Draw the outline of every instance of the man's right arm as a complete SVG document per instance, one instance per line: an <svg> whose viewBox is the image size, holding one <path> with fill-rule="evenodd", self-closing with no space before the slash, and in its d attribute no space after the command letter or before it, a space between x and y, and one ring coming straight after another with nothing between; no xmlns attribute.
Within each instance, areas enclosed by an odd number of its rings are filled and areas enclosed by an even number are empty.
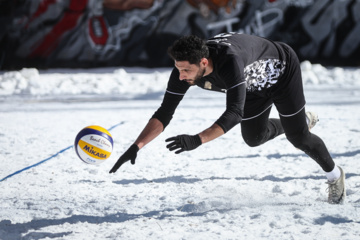
<svg viewBox="0 0 360 240"><path fill-rule="evenodd" d="M171 120L174 114L176 109L189 87L189 84L184 81L179 81L179 74L178 69L174 68L170 76L167 88L161 105L157 111L153 115L135 142L134 142L140 149L158 136L167 126Z"/></svg>
<svg viewBox="0 0 360 240"><path fill-rule="evenodd" d="M153 140L164 130L171 120L174 113L179 103L182 99L189 86L185 81L179 81L179 73L175 67L169 79L167 90L165 93L163 101L160 107L154 114L145 127L136 140L122 156L118 160L109 173L114 173L126 162L131 160L131 164L135 164L135 160L137 156L137 153L140 149Z"/></svg>

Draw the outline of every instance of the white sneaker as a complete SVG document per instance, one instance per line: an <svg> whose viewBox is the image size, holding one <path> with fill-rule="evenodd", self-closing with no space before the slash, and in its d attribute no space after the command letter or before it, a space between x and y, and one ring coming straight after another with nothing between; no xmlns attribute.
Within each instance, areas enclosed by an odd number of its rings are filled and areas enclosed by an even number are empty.
<svg viewBox="0 0 360 240"><path fill-rule="evenodd" d="M319 121L318 116L315 112L309 112L311 111L307 112L306 113L306 120L310 131L314 126L315 126L318 121Z"/></svg>
<svg viewBox="0 0 360 240"><path fill-rule="evenodd" d="M341 173L341 175L339 179L335 180L330 182L330 181L327 182L328 186L328 190L327 188L328 194L328 202L331 204L342 204L344 201L346 196L345 185L345 174L342 168L338 167Z"/></svg>

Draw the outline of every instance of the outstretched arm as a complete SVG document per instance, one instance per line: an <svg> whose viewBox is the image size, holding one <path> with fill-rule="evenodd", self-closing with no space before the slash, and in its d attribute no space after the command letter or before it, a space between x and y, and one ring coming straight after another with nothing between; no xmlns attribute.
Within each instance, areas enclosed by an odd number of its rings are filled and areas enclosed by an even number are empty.
<svg viewBox="0 0 360 240"><path fill-rule="evenodd" d="M135 164L135 160L137 156L137 152L143 147L157 137L164 130L171 120L174 113L178 105L189 87L187 83L183 81L179 81L179 72L175 67L170 76L168 84L167 91L165 92L163 101L160 107L154 114L140 134L133 144L130 147L119 159L114 166L110 171L110 173L116 172L121 165L130 160L132 164Z"/></svg>

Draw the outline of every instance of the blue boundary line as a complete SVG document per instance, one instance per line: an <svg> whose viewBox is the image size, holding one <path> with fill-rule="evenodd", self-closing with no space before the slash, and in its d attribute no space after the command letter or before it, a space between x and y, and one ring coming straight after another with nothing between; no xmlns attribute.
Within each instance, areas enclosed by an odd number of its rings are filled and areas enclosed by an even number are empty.
<svg viewBox="0 0 360 240"><path fill-rule="evenodd" d="M60 154L68 150L74 146L72 145L71 145L67 147L54 154L48 158L45 159L39 162L24 168L13 173L7 176L0 180L0 182L1 182L9 178L22 172L37 166L45 162L54 158ZM110 131L115 128L125 123L123 122L121 122L109 128L108 131Z"/></svg>
<svg viewBox="0 0 360 240"><path fill-rule="evenodd" d="M0 180L0 182L1 182L7 179L24 171L30 169L39 165L53 158L69 149L73 147L72 145L70 146L68 146L68 147L61 150L55 154L46 159L43 160L37 163L30 166L26 167L11 174L7 176Z"/></svg>

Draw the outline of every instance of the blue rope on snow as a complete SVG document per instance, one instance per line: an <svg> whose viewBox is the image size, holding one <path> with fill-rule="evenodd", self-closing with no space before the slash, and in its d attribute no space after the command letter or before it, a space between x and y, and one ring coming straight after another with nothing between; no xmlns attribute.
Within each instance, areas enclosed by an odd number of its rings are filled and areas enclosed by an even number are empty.
<svg viewBox="0 0 360 240"><path fill-rule="evenodd" d="M61 150L48 158L45 159L37 163L30 166L26 167L11 174L7 176L0 180L0 182L1 182L9 178L22 172L37 166L45 162L54 158L60 154L68 150L74 146L72 145ZM110 131L115 128L124 123L125 122L121 122L109 128L108 131Z"/></svg>
<svg viewBox="0 0 360 240"><path fill-rule="evenodd" d="M72 145L68 147L61 150L55 154L50 157L39 162L30 166L26 167L11 174L0 180L0 182L1 182L11 177L24 171L39 165L53 158L69 149L73 147Z"/></svg>

